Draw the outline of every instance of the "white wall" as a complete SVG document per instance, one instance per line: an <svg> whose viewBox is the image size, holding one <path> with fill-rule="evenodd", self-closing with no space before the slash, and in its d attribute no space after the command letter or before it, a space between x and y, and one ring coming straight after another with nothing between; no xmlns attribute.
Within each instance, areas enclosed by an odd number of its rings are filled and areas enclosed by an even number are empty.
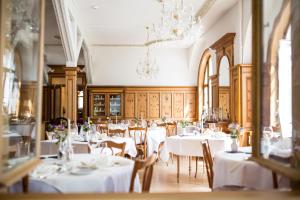
<svg viewBox="0 0 300 200"><path fill-rule="evenodd" d="M220 62L219 77L219 86L230 86L230 76L229 65L229 61L227 57L228 56L223 56Z"/></svg>
<svg viewBox="0 0 300 200"><path fill-rule="evenodd" d="M92 62L92 66L91 70L93 85L115 85L138 86L197 86L197 70L190 70L188 67L187 58L187 49L157 48L151 48L150 52L156 59L160 70L156 79L149 80L144 78L141 79L136 72L137 65L141 59L145 57L146 48L142 47L114 47L94 46L91 48Z"/></svg>

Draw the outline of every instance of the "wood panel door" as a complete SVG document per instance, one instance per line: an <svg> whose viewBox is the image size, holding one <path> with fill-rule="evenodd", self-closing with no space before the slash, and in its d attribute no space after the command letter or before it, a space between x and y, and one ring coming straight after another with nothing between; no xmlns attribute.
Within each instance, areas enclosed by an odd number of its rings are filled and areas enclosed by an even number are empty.
<svg viewBox="0 0 300 200"><path fill-rule="evenodd" d="M242 95L241 108L242 112L241 117L242 124L244 128L251 129L252 127L252 75L251 68L249 67L244 67L242 70Z"/></svg>
<svg viewBox="0 0 300 200"><path fill-rule="evenodd" d="M125 93L125 118L134 118L135 116L135 93Z"/></svg>
<svg viewBox="0 0 300 200"><path fill-rule="evenodd" d="M231 112L229 111L230 107L230 87L228 87L222 86L224 87L219 87L219 108L220 108L226 113Z"/></svg>
<svg viewBox="0 0 300 200"><path fill-rule="evenodd" d="M170 92L168 93L161 93L161 117L171 118L172 116L172 93Z"/></svg>
<svg viewBox="0 0 300 200"><path fill-rule="evenodd" d="M215 75L210 77L211 81L212 95L212 108L218 108L219 106L219 97L218 82L218 77Z"/></svg>
<svg viewBox="0 0 300 200"><path fill-rule="evenodd" d="M185 94L184 109L184 117L187 118L195 118L196 116L196 93L187 93Z"/></svg>
<svg viewBox="0 0 300 200"><path fill-rule="evenodd" d="M138 92L137 95L137 113L136 117L140 118L144 118L144 119L148 117L147 114L147 93L145 92Z"/></svg>
<svg viewBox="0 0 300 200"><path fill-rule="evenodd" d="M149 114L148 118L160 118L160 93L158 92L155 93L151 92L149 94Z"/></svg>
<svg viewBox="0 0 300 200"><path fill-rule="evenodd" d="M184 118L184 93L174 93L173 96L173 108L172 112L173 116L171 117L176 118Z"/></svg>

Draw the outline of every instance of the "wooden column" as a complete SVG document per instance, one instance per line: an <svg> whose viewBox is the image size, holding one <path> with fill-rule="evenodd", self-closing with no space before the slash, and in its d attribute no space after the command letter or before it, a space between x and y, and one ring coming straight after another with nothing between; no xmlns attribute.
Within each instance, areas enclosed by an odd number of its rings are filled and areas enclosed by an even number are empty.
<svg viewBox="0 0 300 200"><path fill-rule="evenodd" d="M77 68L75 67L66 67L65 70L65 84L66 88L65 90L66 96L65 101L66 99L66 117L75 122L77 121Z"/></svg>

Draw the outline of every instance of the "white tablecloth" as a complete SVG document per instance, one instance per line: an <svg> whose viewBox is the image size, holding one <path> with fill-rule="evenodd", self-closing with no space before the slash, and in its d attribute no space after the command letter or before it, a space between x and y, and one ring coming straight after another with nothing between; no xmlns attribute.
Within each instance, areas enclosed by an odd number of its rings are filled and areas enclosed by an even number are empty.
<svg viewBox="0 0 300 200"><path fill-rule="evenodd" d="M130 181L134 162L131 160L119 157L109 156L97 157L97 159L89 154L76 154L72 161L66 163L63 167L63 171L57 172L60 166L56 164L60 162L55 159L45 159L42 164L38 166L34 172L30 175L29 186L30 192L50 192L73 193L112 193L129 192ZM70 172L82 164L80 163L83 162L93 164L98 168L85 175L75 175ZM139 192L140 190L139 176L137 176L135 180L135 186L134 191ZM13 187L13 191L16 191L20 189L18 186ZM65 171L65 169L70 169Z"/></svg>
<svg viewBox="0 0 300 200"><path fill-rule="evenodd" d="M255 162L246 160L248 158L252 155L248 153L234 153L220 152L215 154L213 164L214 175L213 182L213 188L217 188L225 186L241 186L250 189L262 190L273 189L273 185L272 172L267 169L262 167ZM279 186L288 186L286 180L279 176ZM239 150L245 150L245 148L240 147Z"/></svg>
<svg viewBox="0 0 300 200"><path fill-rule="evenodd" d="M165 141L166 139L166 129L164 128L157 127L155 128L149 128L147 134L147 155L150 156L155 151L157 152L160 143ZM160 159L164 161L168 161L169 157L169 155L166 144L165 143L161 150L160 155Z"/></svg>
<svg viewBox="0 0 300 200"><path fill-rule="evenodd" d="M202 135L197 135L183 136L175 135L177 136L173 136L167 137L166 142L168 150L171 153L182 156L197 156L202 157L203 155L202 145L201 142L206 140L204 139L208 139L212 155L213 157L217 152L226 150L230 144L231 141L229 137L224 136Z"/></svg>
<svg viewBox="0 0 300 200"><path fill-rule="evenodd" d="M137 151L133 140L132 138L114 137L111 138L107 137L108 138L104 138L99 142L110 140L115 142L118 143L126 142L125 151L125 153L133 157L134 157L137 155ZM58 149L58 145L56 143L57 140L51 140L53 141L47 140L43 141L41 141L41 155L57 154ZM72 144L74 148L74 153L88 153L88 142L73 141Z"/></svg>

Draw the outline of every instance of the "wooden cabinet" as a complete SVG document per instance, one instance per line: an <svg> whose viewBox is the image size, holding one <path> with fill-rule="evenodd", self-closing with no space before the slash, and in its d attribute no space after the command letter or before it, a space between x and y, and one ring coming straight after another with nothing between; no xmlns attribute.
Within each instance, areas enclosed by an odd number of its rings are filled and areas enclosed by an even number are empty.
<svg viewBox="0 0 300 200"><path fill-rule="evenodd" d="M176 120L183 119L196 120L197 116L197 88L195 87L125 87L124 90L125 100L124 104L125 110L125 118L130 119L136 117L138 118L157 119L164 117L171 118Z"/></svg>
<svg viewBox="0 0 300 200"><path fill-rule="evenodd" d="M93 88L88 88L89 98L89 111L88 116L89 116L94 119L100 118L104 119L109 116L114 116L123 117L123 89L104 88L96 87L91 87Z"/></svg>
<svg viewBox="0 0 300 200"><path fill-rule="evenodd" d="M118 95L120 98L120 103L118 116L127 119L139 118L150 119L158 119L164 117L175 119L175 120L186 119L193 121L197 119L197 87L126 87L122 87L114 88L112 87L88 86L89 100L89 111L88 116L95 118L109 116L115 116L112 113L112 104L110 100L111 95ZM105 103L97 104L94 98L100 95L105 95ZM101 112L98 112L99 106L101 107Z"/></svg>
<svg viewBox="0 0 300 200"><path fill-rule="evenodd" d="M231 68L231 89L230 93L232 101L230 106L231 108L231 120L234 121L238 122L241 126L247 129L252 130L252 65L237 65Z"/></svg>

